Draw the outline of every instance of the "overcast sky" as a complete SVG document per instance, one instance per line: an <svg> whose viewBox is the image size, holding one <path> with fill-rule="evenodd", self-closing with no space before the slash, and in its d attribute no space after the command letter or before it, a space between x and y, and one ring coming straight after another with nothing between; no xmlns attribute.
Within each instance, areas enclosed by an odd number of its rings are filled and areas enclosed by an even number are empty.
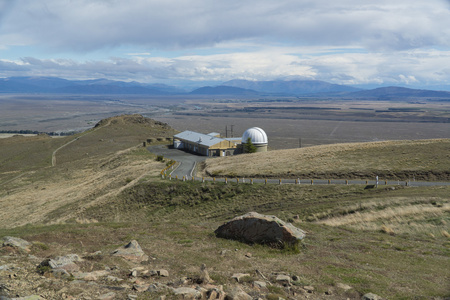
<svg viewBox="0 0 450 300"><path fill-rule="evenodd" d="M445 87L450 90L450 0L200 0L0 0L0 77L23 76L55 76L71 79L106 78L116 80L177 84L187 81L225 81L233 79L263 80L286 79L317 79L339 84L360 85L396 85L425 88Z"/></svg>

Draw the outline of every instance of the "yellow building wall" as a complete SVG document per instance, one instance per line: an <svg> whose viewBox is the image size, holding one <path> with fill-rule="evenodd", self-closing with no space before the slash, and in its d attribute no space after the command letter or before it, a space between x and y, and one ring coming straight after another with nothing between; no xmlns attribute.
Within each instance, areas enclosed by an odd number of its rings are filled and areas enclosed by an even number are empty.
<svg viewBox="0 0 450 300"><path fill-rule="evenodd" d="M193 151L206 156L222 156L222 151L230 149L234 149L238 147L237 146L236 144L230 141L225 140L211 146L200 145L197 143L190 141L189 141L182 139L176 139L184 143L184 149L191 151Z"/></svg>

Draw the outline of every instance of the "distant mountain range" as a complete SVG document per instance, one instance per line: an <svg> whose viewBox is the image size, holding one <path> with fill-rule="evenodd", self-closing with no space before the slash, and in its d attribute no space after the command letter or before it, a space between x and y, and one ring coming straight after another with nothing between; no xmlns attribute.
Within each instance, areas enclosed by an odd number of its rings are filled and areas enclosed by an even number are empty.
<svg viewBox="0 0 450 300"><path fill-rule="evenodd" d="M209 86L205 87L199 88L191 92L190 94L201 95L251 95L255 96L260 94L260 92L254 90L237 87L222 85L214 87Z"/></svg>
<svg viewBox="0 0 450 300"><path fill-rule="evenodd" d="M257 97L262 96L293 96L336 97L387 100L395 98L443 98L450 99L450 92L442 91L412 89L400 87L385 87L368 90L362 90L350 86L333 84L319 80L263 81L231 80L216 86L208 86L199 88L189 92L178 87L161 84L147 84L136 82L126 82L103 79L89 80L70 80L54 77L11 77L9 78L0 78L0 93L19 93L28 94L32 93L73 94L125 94L148 95L196 95Z"/></svg>
<svg viewBox="0 0 450 300"><path fill-rule="evenodd" d="M235 87L257 91L266 93L290 95L303 95L319 93L327 93L331 92L335 93L344 92L352 92L359 91L359 89L349 86L333 84L327 82L315 80L305 80L283 81L258 81L236 80L232 80L222 84L225 86Z"/></svg>
<svg viewBox="0 0 450 300"><path fill-rule="evenodd" d="M139 94L156 95L179 94L186 92L176 87L160 84L145 84L137 82L130 82L116 81L104 79L88 80L70 80L54 77L12 77L0 79L0 93L34 93L89 94Z"/></svg>
<svg viewBox="0 0 450 300"><path fill-rule="evenodd" d="M384 99L388 100L395 97L396 98L402 97L405 98L411 97L424 98L450 98L450 92L446 91L438 91L430 90L414 89L399 87L391 86L389 87L383 87L370 90L364 90L347 94L347 96L355 97Z"/></svg>

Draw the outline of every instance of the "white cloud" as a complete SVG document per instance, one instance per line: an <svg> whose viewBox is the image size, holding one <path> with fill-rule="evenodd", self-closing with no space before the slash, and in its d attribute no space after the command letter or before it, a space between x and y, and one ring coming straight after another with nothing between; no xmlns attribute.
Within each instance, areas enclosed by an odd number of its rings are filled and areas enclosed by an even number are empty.
<svg viewBox="0 0 450 300"><path fill-rule="evenodd" d="M128 53L125 55L130 56L149 56L152 54L149 52L141 52L139 53Z"/></svg>
<svg viewBox="0 0 450 300"><path fill-rule="evenodd" d="M406 49L437 45L449 45L450 37L450 16L448 8L442 0L410 0L386 1L352 0L332 2L324 0L309 1L305 0L252 0L244 1L236 0L220 1L198 0L168 1L150 0L118 1L67 0L15 0L3 15L0 37L12 33L19 35L25 41L32 39L34 43L50 48L77 51L86 51L122 45L145 45L158 48L191 48L201 46L210 46L220 42L254 37L287 40L305 44L340 45L353 44L371 49Z"/></svg>
<svg viewBox="0 0 450 300"><path fill-rule="evenodd" d="M450 58L450 6L447 0L377 0L345 0L339 1L317 0L216 0L135 0L129 1L107 0L0 0L0 77L20 75L50 75L71 78L92 78L105 77L113 79L145 81L195 80L222 81L238 78L265 80L280 78L307 78L347 84L385 83L392 84L450 84L450 72L447 66Z"/></svg>
<svg viewBox="0 0 450 300"><path fill-rule="evenodd" d="M407 84L415 83L419 81L415 78L416 77L411 75L407 76L406 76L402 74L400 74L399 77L401 82Z"/></svg>
<svg viewBox="0 0 450 300"><path fill-rule="evenodd" d="M169 83L173 80L182 81L225 81L238 78L253 80L270 80L280 78L291 78L318 79L340 84L368 84L373 83L395 85L428 85L437 82L444 84L450 84L450 69L447 64L450 59L450 52L409 50L391 54L359 52L353 53L342 53L334 49L314 48L313 54L308 52L313 49L272 47L268 49L255 52L240 52L225 54L203 55L186 55L173 58L145 56L139 56L127 58L115 57L105 61L90 61L80 62L69 59L40 59L28 57L18 61L0 60L0 77L16 76L25 73L32 76L47 75L78 79L99 78L107 78L121 80L134 80L144 82L164 82ZM304 53L301 55L293 55L296 51Z"/></svg>

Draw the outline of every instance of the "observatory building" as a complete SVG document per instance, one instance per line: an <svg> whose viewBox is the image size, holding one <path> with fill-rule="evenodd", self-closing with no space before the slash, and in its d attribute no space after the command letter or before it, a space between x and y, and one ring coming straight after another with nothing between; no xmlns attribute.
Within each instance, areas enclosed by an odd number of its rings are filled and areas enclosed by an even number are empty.
<svg viewBox="0 0 450 300"><path fill-rule="evenodd" d="M224 138L220 137L220 134L215 132L207 134L200 133L192 131L185 131L173 136L173 146L177 149L181 149L201 155L208 156L229 156L244 153L244 146L250 138L255 147L257 152L262 152L267 151L268 140L265 132L261 128L253 127L244 132L243 137Z"/></svg>
<svg viewBox="0 0 450 300"><path fill-rule="evenodd" d="M241 144L246 144L249 138L253 144L256 148L256 152L267 152L268 140L266 133L261 128L257 127L253 127L248 129L244 132L244 133L242 137Z"/></svg>

